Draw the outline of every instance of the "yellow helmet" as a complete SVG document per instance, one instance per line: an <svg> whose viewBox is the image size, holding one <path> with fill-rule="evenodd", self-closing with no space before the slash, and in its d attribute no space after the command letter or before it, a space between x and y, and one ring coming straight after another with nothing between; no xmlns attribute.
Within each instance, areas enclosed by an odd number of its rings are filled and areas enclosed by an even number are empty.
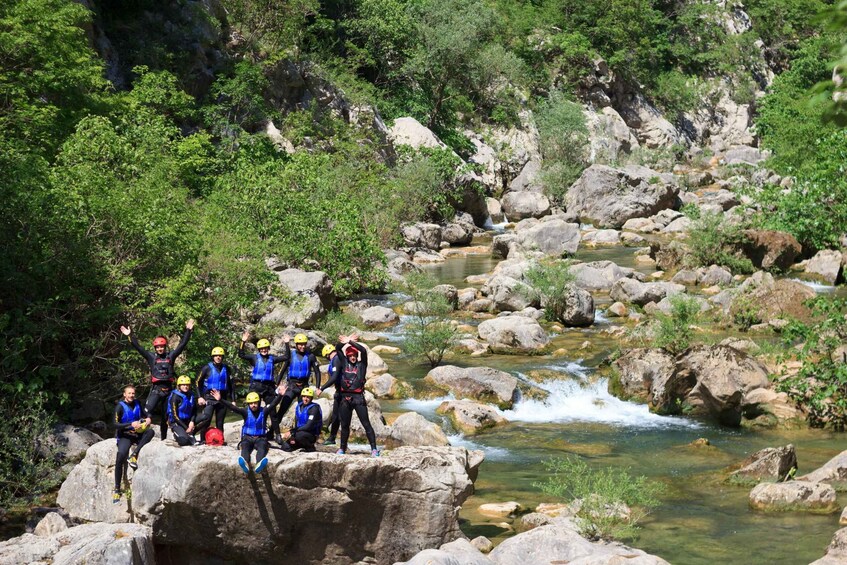
<svg viewBox="0 0 847 565"><path fill-rule="evenodd" d="M266 339L260 339L257 343L256 345L257 349L269 348L270 346L270 342Z"/></svg>
<svg viewBox="0 0 847 565"><path fill-rule="evenodd" d="M260 397L258 393L254 392L250 392L247 396L245 400L246 400L246 403L256 403L260 402Z"/></svg>
<svg viewBox="0 0 847 565"><path fill-rule="evenodd" d="M191 381L190 377L186 376L187 375L178 376L177 383L178 386L183 385L191 385Z"/></svg>
<svg viewBox="0 0 847 565"><path fill-rule="evenodd" d="M221 356L225 355L225 352L223 348L218 346L219 347L214 347L211 351L211 355L214 356L220 355Z"/></svg>
<svg viewBox="0 0 847 565"><path fill-rule="evenodd" d="M302 389L300 395L303 396L314 397L316 392L316 391L315 387L310 386Z"/></svg>
<svg viewBox="0 0 847 565"><path fill-rule="evenodd" d="M324 357L328 357L332 352L336 350L334 346L330 344L326 344L323 348L322 350L322 354Z"/></svg>
<svg viewBox="0 0 847 565"><path fill-rule="evenodd" d="M306 335L302 333L299 333L295 335L294 339L294 343L297 344L305 344L309 341Z"/></svg>

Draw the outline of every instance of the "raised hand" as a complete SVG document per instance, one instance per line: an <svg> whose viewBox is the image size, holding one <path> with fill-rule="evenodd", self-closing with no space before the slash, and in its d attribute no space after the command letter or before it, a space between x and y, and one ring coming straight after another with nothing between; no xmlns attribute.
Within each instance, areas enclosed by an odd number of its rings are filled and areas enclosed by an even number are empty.
<svg viewBox="0 0 847 565"><path fill-rule="evenodd" d="M193 319L189 319L186 323L186 329L193 330L193 328L195 324L195 320Z"/></svg>
<svg viewBox="0 0 847 565"><path fill-rule="evenodd" d="M282 339L283 343L287 344L290 343L291 339L291 336L287 333L283 335Z"/></svg>
<svg viewBox="0 0 847 565"><path fill-rule="evenodd" d="M343 335L339 335L338 340L341 344L346 344L349 342L350 338L348 338L348 336Z"/></svg>
<svg viewBox="0 0 847 565"><path fill-rule="evenodd" d="M249 339L250 335L249 331L244 331L241 338L242 340L242 342L247 342Z"/></svg>
<svg viewBox="0 0 847 565"><path fill-rule="evenodd" d="M348 338L349 341L352 342L360 340L358 334L351 334Z"/></svg>
<svg viewBox="0 0 847 565"><path fill-rule="evenodd" d="M131 333L131 328L126 326L123 326L123 324L120 328L121 333L126 336L129 336Z"/></svg>

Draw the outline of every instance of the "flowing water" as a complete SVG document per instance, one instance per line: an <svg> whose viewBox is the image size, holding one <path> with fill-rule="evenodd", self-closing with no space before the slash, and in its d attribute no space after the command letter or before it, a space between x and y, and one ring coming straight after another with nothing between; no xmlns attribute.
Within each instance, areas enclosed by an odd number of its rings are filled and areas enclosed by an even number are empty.
<svg viewBox="0 0 847 565"><path fill-rule="evenodd" d="M822 556L838 524L838 514L824 516L795 513L766 514L749 510L747 502L748 488L724 484L722 470L759 449L792 443L796 446L800 473L811 471L844 449L843 436L819 430L757 431L724 428L691 418L658 416L649 412L646 406L622 401L608 394L606 380L595 372L600 362L619 345L604 329L610 326L600 310L608 300L597 296L598 320L592 328L567 330L553 337L554 347L573 352L563 357L490 355L478 359L468 356L445 358L445 363L467 366L483 365L503 369L546 390L549 395L545 401L525 399L503 413L510 424L469 438L448 430L452 444L485 451L487 457L480 470L475 492L459 514L467 536L485 535L497 543L512 534L509 520L484 517L477 510L481 503L515 500L529 510L542 502L554 502L540 492L536 484L547 477L544 462L554 457L579 454L595 467L630 468L633 474L645 475L666 485L661 504L642 524L643 528L634 545L676 564L749 563L792 564L807 563ZM394 374L414 385L414 399L381 402L386 413L414 410L447 426L434 410L446 396L427 387L422 380L428 369L410 364L401 356L383 355ZM441 282L465 288L465 276L489 272L497 262L487 254L450 258L443 264L427 267ZM616 247L579 252L579 260L608 260L649 272L653 269L634 265L632 248ZM390 341L402 342L402 323L383 334ZM694 447L688 444L701 437L709 438L711 447ZM403 296L388 296L387 304L401 303ZM467 317L461 321L472 326L480 321ZM817 292L826 292L832 288L819 285Z"/></svg>

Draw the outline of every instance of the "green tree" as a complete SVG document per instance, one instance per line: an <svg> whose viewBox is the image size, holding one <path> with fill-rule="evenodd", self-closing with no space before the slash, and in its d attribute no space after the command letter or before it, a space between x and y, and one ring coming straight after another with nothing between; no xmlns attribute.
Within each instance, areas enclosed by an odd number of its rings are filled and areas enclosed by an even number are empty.
<svg viewBox="0 0 847 565"><path fill-rule="evenodd" d="M690 346L693 336L692 325L696 323L700 313L700 304L696 298L685 294L675 294L669 298L671 309L669 314L657 314L657 323L655 338L655 345L668 351L673 354L679 353Z"/></svg>
<svg viewBox="0 0 847 565"><path fill-rule="evenodd" d="M405 352L414 358L425 359L432 368L440 364L446 351L456 342L457 330L447 317L452 308L444 294L433 288L435 281L428 275L421 273L410 273L402 285L402 290L411 297L413 306L410 322L406 326L406 338L404 345Z"/></svg>
<svg viewBox="0 0 847 565"><path fill-rule="evenodd" d="M562 204L569 188L587 166L589 135L581 105L569 100L561 92L553 92L548 99L542 102L536 112L536 122L539 133L539 146L543 160L542 178L546 192L554 202Z"/></svg>
<svg viewBox="0 0 847 565"><path fill-rule="evenodd" d="M570 261L558 261L550 263L533 265L525 274L525 278L529 286L523 287L528 297L539 302L544 307L546 318L550 321L559 321L566 324L565 316L568 305L568 297L574 286L575 276L570 272Z"/></svg>

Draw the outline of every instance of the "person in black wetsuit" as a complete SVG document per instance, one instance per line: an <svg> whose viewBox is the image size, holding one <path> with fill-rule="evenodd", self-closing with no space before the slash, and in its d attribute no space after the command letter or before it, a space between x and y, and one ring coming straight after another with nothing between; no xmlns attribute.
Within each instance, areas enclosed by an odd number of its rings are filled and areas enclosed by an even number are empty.
<svg viewBox="0 0 847 565"><path fill-rule="evenodd" d="M247 408L241 408L222 398L219 391L212 391L212 396L229 409L244 418L244 423L242 427L240 444L241 454L237 460L240 467L245 474L250 472L250 460L251 454L255 449L257 463L255 467L255 472L260 473L266 468L268 461L266 457L269 449L269 444L266 434L266 428L268 416L280 401L281 396L276 396L270 404L260 408L260 395L255 392L249 392L246 398Z"/></svg>
<svg viewBox="0 0 847 565"><path fill-rule="evenodd" d="M242 338L238 352L238 356L249 363L252 369L249 392L256 392L264 402L266 406L270 405L278 394L279 378L275 376L282 364L277 356L270 354L270 342L266 339L260 339L256 345L259 354L250 354L245 351L245 345L249 337L249 332L242 333ZM270 419L271 425L269 433L270 438L279 437L279 418L274 410L267 413Z"/></svg>
<svg viewBox="0 0 847 565"><path fill-rule="evenodd" d="M364 395L368 358L367 350L356 342L359 336L355 335L348 336L339 336L339 342L336 346L341 362L340 382L336 382L336 394L341 396L339 408L340 427L341 431L340 444L337 454L345 454L347 450L353 411L355 411L364 429L371 448L371 456L378 457L380 453L376 445L375 433L370 422Z"/></svg>
<svg viewBox="0 0 847 565"><path fill-rule="evenodd" d="M120 331L129 338L130 343L147 361L151 376L152 387L145 403L146 411L151 415L158 406L162 404L162 414L160 422L160 434L163 441L167 436L167 416L166 401L173 388L174 374L174 361L182 352L190 339L195 322L191 319L186 322L185 331L177 347L171 351L167 351L167 339L163 336L157 336L153 341L154 352L150 352L140 346L136 337L132 332L130 327L121 326Z"/></svg>
<svg viewBox="0 0 847 565"><path fill-rule="evenodd" d="M198 405L204 408L198 419L198 425L207 421L211 426L211 421L214 414L216 428L223 431L226 407L214 400L211 394L212 389L220 391L223 397L231 402L235 401L233 373L230 367L223 361L225 353L224 349L218 346L211 350L211 362L204 366L199 373L196 383L199 396Z"/></svg>
<svg viewBox="0 0 847 565"><path fill-rule="evenodd" d="M296 405L294 424L292 428L283 435L282 449L289 452L301 448L306 452L315 452L315 444L321 432L323 424L321 407L314 402L315 387L305 387L300 394L301 401Z"/></svg>
<svg viewBox="0 0 847 565"><path fill-rule="evenodd" d="M319 387L321 379L319 364L315 356L307 347L308 337L301 333L294 336L295 349L291 352L289 344L291 338L287 334L282 338L286 348L286 353L280 373L280 381L284 375L287 379L277 418L281 420L293 402L299 397L302 390L309 385L309 376L314 375L315 387ZM282 445L281 437L276 437L277 441Z"/></svg>
<svg viewBox="0 0 847 565"><path fill-rule="evenodd" d="M340 422L339 408L340 406L341 396L338 392L338 388L337 384L341 369L341 357L333 345L325 344L321 354L329 360L329 365L327 369L328 380L322 386L317 389L316 394L318 397L324 391L331 386L335 386L335 394L333 398L333 404L332 417L329 429L329 436L323 445L335 445Z"/></svg>
<svg viewBox="0 0 847 565"><path fill-rule="evenodd" d="M190 390L191 384L190 376L180 376L176 381L177 388L170 395L167 402L168 421L175 440L182 447L195 445L196 441L194 434L198 432L202 435L211 420L198 421L196 412L197 402L195 394Z"/></svg>
<svg viewBox="0 0 847 565"><path fill-rule="evenodd" d="M114 421L118 450L115 465L115 485L113 497L113 502L118 503L121 497L120 484L127 464L134 469L137 468L137 462L139 451L154 437L154 430L150 428L151 420L145 408L135 397L136 391L134 386L128 384L123 391L123 398L118 403L115 409ZM130 456L130 448L135 444L135 448Z"/></svg>

